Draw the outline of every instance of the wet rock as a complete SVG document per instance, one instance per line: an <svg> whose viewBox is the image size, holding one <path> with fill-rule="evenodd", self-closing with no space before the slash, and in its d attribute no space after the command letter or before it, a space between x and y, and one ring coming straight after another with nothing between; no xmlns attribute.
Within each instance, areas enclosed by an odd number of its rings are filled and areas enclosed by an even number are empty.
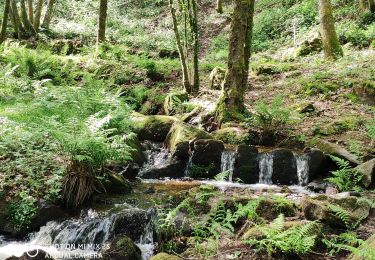
<svg viewBox="0 0 375 260"><path fill-rule="evenodd" d="M329 173L325 170L326 161L326 157L323 152L318 149L314 148L310 149L308 149L304 151L306 157L308 161L309 173L309 181L311 181L319 177L325 177L324 175Z"/></svg>
<svg viewBox="0 0 375 260"><path fill-rule="evenodd" d="M131 192L132 190L131 184L120 174L113 172L109 172L108 175L108 180L105 184L106 191L113 194L127 194Z"/></svg>
<svg viewBox="0 0 375 260"><path fill-rule="evenodd" d="M366 188L371 188L375 186L375 159L373 159L371 160L366 162L356 167L355 170L363 176L361 181L362 185Z"/></svg>
<svg viewBox="0 0 375 260"><path fill-rule="evenodd" d="M132 163L134 163L138 165L142 165L145 161L146 159L143 152L141 143L139 139L135 137L130 140L127 141L127 144L132 148L130 152L130 155L132 159Z"/></svg>
<svg viewBox="0 0 375 260"><path fill-rule="evenodd" d="M38 208L38 211L36 216L32 221L30 225L30 229L32 230L36 230L45 225L47 222L52 221L60 220L68 217L68 214L59 206L45 202L42 202Z"/></svg>
<svg viewBox="0 0 375 260"><path fill-rule="evenodd" d="M234 180L238 178L247 184L254 184L259 182L259 167L258 154L258 150L255 146L239 145L237 148L237 153L234 166L233 179Z"/></svg>
<svg viewBox="0 0 375 260"><path fill-rule="evenodd" d="M53 258L49 257L49 254L42 250L30 250L32 251L25 252L21 257L17 257L13 256L6 259L7 260L40 260L49 259L53 260Z"/></svg>
<svg viewBox="0 0 375 260"><path fill-rule="evenodd" d="M320 52L322 49L322 42L320 38L316 37L317 38L312 38L314 39L304 41L298 48L296 51L296 55L297 57L306 56L313 53Z"/></svg>
<svg viewBox="0 0 375 260"><path fill-rule="evenodd" d="M292 151L287 149L277 149L272 152L273 160L273 169L272 182L276 184L287 185L298 184L298 180L296 160L294 155Z"/></svg>
<svg viewBox="0 0 375 260"><path fill-rule="evenodd" d="M130 163L121 171L121 175L126 179L132 181L136 180L137 175L138 175L141 168L138 164L134 163Z"/></svg>
<svg viewBox="0 0 375 260"><path fill-rule="evenodd" d="M222 83L224 82L226 71L225 69L219 67L215 67L211 73L209 77L209 88L212 89L217 90L221 90Z"/></svg>
<svg viewBox="0 0 375 260"><path fill-rule="evenodd" d="M141 251L138 247L129 237L125 236L118 236L110 243L109 248L102 253L103 257L103 260L142 260L142 255Z"/></svg>
<svg viewBox="0 0 375 260"><path fill-rule="evenodd" d="M189 157L189 152L190 148L189 143L192 141L203 139L213 139L213 136L206 132L197 128L182 122L176 122L172 127L166 139L166 145L173 156L178 158L182 160L187 160Z"/></svg>
<svg viewBox="0 0 375 260"><path fill-rule="evenodd" d="M133 208L129 208L131 209L126 209L117 214L112 217L112 228L113 236L120 235L125 235L135 241L139 239L143 233L145 228L148 223L150 219L151 213L141 209Z"/></svg>
<svg viewBox="0 0 375 260"><path fill-rule="evenodd" d="M186 162L176 159L171 158L170 160L163 165L144 170L140 173L140 176L145 179L154 179L167 178L165 177L172 178L179 178L184 177L184 173L186 166Z"/></svg>
<svg viewBox="0 0 375 260"><path fill-rule="evenodd" d="M327 154L337 156L346 160L356 165L358 165L361 163L360 162L357 157L349 152L344 148L336 144L322 140L323 139L318 139L316 142L316 146L322 151Z"/></svg>
<svg viewBox="0 0 375 260"><path fill-rule="evenodd" d="M211 166L210 170L207 177L213 177L220 172L221 164L221 156L224 149L224 144L223 142L211 139L203 139L193 142L192 153L192 163L195 165L204 167Z"/></svg>
<svg viewBox="0 0 375 260"><path fill-rule="evenodd" d="M180 258L176 256L165 253L158 253L158 254L150 258L150 260L180 260Z"/></svg>
<svg viewBox="0 0 375 260"><path fill-rule="evenodd" d="M308 189L316 193L326 193L327 188L334 188L336 187L332 184L328 182L319 180L316 180L311 182L305 187Z"/></svg>
<svg viewBox="0 0 375 260"><path fill-rule="evenodd" d="M367 82L360 85L358 85L354 86L353 91L354 94L359 98L361 102L368 105L373 106L375 105L375 84L371 82Z"/></svg>
<svg viewBox="0 0 375 260"><path fill-rule="evenodd" d="M321 195L314 198L305 198L302 203L302 208L306 219L311 220L318 220L320 221L336 227L345 227L349 223L345 223L343 219L338 216L337 210L338 208L342 211L345 211L345 213L348 217L348 221L352 224L356 223L365 219L368 217L371 207L370 203L366 200L359 198L351 196L346 196L342 198L329 197Z"/></svg>
<svg viewBox="0 0 375 260"><path fill-rule="evenodd" d="M185 102L189 100L189 97L187 93L171 93L167 95L165 99L163 108L166 115L172 115L177 114L182 112L177 110L179 109L179 108L182 103Z"/></svg>
<svg viewBox="0 0 375 260"><path fill-rule="evenodd" d="M140 140L148 140L158 142L163 142L166 138L173 124L179 120L174 117L158 115L146 116L138 113L134 113L132 118L134 122L135 126L135 132L137 133Z"/></svg>

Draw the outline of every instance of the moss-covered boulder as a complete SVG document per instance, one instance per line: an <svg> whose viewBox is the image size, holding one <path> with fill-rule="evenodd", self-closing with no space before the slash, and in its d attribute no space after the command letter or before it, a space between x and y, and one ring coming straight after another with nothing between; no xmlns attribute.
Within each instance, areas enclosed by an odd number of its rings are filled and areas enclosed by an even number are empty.
<svg viewBox="0 0 375 260"><path fill-rule="evenodd" d="M272 64L260 64L262 65L254 66L252 68L252 72L253 70L254 74L258 76L263 75L271 75L278 74L280 72L277 66L276 66Z"/></svg>
<svg viewBox="0 0 375 260"><path fill-rule="evenodd" d="M180 113L179 109L181 106L181 104L189 100L189 97L187 93L182 92L180 93L171 93L167 95L165 99L163 109L164 107L164 113L167 115L172 115Z"/></svg>
<svg viewBox="0 0 375 260"><path fill-rule="evenodd" d="M305 198L301 205L306 219L311 220L318 220L332 226L339 227L347 227L354 224L359 222L367 218L369 214L371 207L370 203L366 200L358 197L348 196L340 198L339 194L334 196L335 198L322 195L313 198Z"/></svg>
<svg viewBox="0 0 375 260"><path fill-rule="evenodd" d="M349 152L344 148L334 143L328 142L324 140L320 139L317 139L315 143L317 147L318 148L326 154L337 156L346 160L352 163L352 164L359 165L360 163L356 155L352 154Z"/></svg>
<svg viewBox="0 0 375 260"><path fill-rule="evenodd" d="M236 156L234 166L233 176L233 180L239 179L243 181L244 183L249 184L254 184L259 183L259 167L258 154L258 150L255 146L239 145L236 150Z"/></svg>
<svg viewBox="0 0 375 260"><path fill-rule="evenodd" d="M221 90L222 83L224 82L226 71L225 69L219 67L215 67L212 71L209 77L209 88L212 89L217 90Z"/></svg>
<svg viewBox="0 0 375 260"><path fill-rule="evenodd" d="M199 167L209 167L208 172L203 176L194 176L197 177L208 178L212 178L220 172L221 166L221 157L224 150L224 144L223 142L211 139L202 139L194 142L192 146L192 164L193 164Z"/></svg>
<svg viewBox="0 0 375 260"><path fill-rule="evenodd" d="M251 143L251 137L248 131L245 129L239 126L230 126L219 129L213 133L213 134L217 140L220 140L227 144L231 144L235 145L246 144Z"/></svg>
<svg viewBox="0 0 375 260"><path fill-rule="evenodd" d="M375 186L375 159L373 159L360 165L355 168L355 170L363 176L361 181L362 185L366 188L371 188Z"/></svg>
<svg viewBox="0 0 375 260"><path fill-rule="evenodd" d="M137 133L140 140L149 140L157 142L163 142L168 134L172 126L178 119L174 117L167 116L157 115L146 116L138 113L133 113L132 120L133 118L135 132Z"/></svg>
<svg viewBox="0 0 375 260"><path fill-rule="evenodd" d="M206 132L197 128L182 122L177 122L173 124L173 125L170 131L167 136L166 141L166 145L172 154L174 156L180 159L185 160L189 158L189 149L190 151L189 142L204 139L213 139L213 136Z"/></svg>
<svg viewBox="0 0 375 260"><path fill-rule="evenodd" d="M179 260L182 259L176 256L165 253L158 253L158 254L150 258L150 260Z"/></svg>
<svg viewBox="0 0 375 260"><path fill-rule="evenodd" d="M109 249L108 249L102 254L104 260L142 260L142 255L141 251L138 247L129 237L125 236L117 236L110 244Z"/></svg>
<svg viewBox="0 0 375 260"><path fill-rule="evenodd" d="M105 181L105 187L107 191L107 192L111 193L120 194L126 194L131 192L132 188L131 189L131 184L125 178L125 177L120 174L112 172L109 172L108 175L108 179L106 183Z"/></svg>
<svg viewBox="0 0 375 260"><path fill-rule="evenodd" d="M375 83L371 82L365 82L365 83L358 85L354 86L353 91L353 92L359 99L362 103L372 106L375 106Z"/></svg>
<svg viewBox="0 0 375 260"><path fill-rule="evenodd" d="M269 197L261 199L258 206L256 211L258 215L269 221L271 221L281 214L285 214L283 215L287 217L292 217L296 215L297 211L296 206L292 201L288 200L285 198L277 196L273 197Z"/></svg>
<svg viewBox="0 0 375 260"><path fill-rule="evenodd" d="M304 41L297 49L296 51L296 55L297 57L306 56L321 51L323 47L321 39L317 37L313 38L314 39Z"/></svg>

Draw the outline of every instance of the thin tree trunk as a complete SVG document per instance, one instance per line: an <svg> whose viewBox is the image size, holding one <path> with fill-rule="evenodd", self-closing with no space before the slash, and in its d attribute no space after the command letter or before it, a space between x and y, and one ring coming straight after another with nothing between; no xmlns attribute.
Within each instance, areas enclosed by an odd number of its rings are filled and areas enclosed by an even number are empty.
<svg viewBox="0 0 375 260"><path fill-rule="evenodd" d="M41 17L42 13L43 5L44 0L38 0L37 3L36 9L35 11L35 15L33 23L35 30L36 31L38 31L40 26Z"/></svg>
<svg viewBox="0 0 375 260"><path fill-rule="evenodd" d="M183 46L181 42L180 34L179 33L177 19L176 15L176 11L174 7L173 0L169 0L170 11L171 13L173 24L174 33L175 33L176 42L180 58L181 65L182 69L183 79L183 84L184 88L187 93L191 93L191 88L189 80L188 69L186 59L186 57L184 53Z"/></svg>
<svg viewBox="0 0 375 260"><path fill-rule="evenodd" d="M244 51L245 53L244 55L245 69L248 75L249 71L249 66L251 54L252 41L253 35L253 31L254 21L253 21L255 6L255 0L250 0L249 7L248 19L247 24L247 30L246 34ZM246 82L243 84L247 85L247 78L246 76Z"/></svg>
<svg viewBox="0 0 375 260"><path fill-rule="evenodd" d="M191 0L191 6L192 10L191 19L191 26L193 38L193 71L192 76L193 74L192 92L197 93L198 93L199 89L200 82L199 75L199 35L198 14L198 9L196 0Z"/></svg>
<svg viewBox="0 0 375 260"><path fill-rule="evenodd" d="M10 10L10 0L5 0L3 16L2 25L0 35L0 44L3 43L6 37L6 32L7 26Z"/></svg>
<svg viewBox="0 0 375 260"><path fill-rule="evenodd" d="M217 104L216 113L216 120L220 123L234 119L237 119L241 113L245 111L244 100L244 94L246 86L245 82L247 81L248 73L246 69L245 58L245 46L246 40L249 40L248 34L248 23L252 18L249 11L250 7L250 0L233 0L233 12L229 40L229 52L227 66L227 71L224 83L222 96ZM247 42L249 47L251 43Z"/></svg>
<svg viewBox="0 0 375 260"><path fill-rule="evenodd" d="M216 11L221 14L223 13L223 5L222 0L217 0L216 7Z"/></svg>
<svg viewBox="0 0 375 260"><path fill-rule="evenodd" d="M12 14L15 26L19 29L16 30L18 30L17 35L18 33L18 39L21 39L23 34L25 33L25 31L21 22L21 21L18 10L16 2L16 0L11 0Z"/></svg>
<svg viewBox="0 0 375 260"><path fill-rule="evenodd" d="M332 12L332 8L330 0L319 0L319 8L320 26L320 30L322 38L324 52L327 59L332 59L334 60L338 58L343 56L343 51L338 38L335 28L334 20Z"/></svg>
<svg viewBox="0 0 375 260"><path fill-rule="evenodd" d="M29 19L32 24L34 23L34 15L33 4L33 0L28 0L28 11Z"/></svg>
<svg viewBox="0 0 375 260"><path fill-rule="evenodd" d="M97 43L103 42L105 41L106 27L107 14L108 4L108 0L100 0L99 19L99 26L98 30Z"/></svg>
<svg viewBox="0 0 375 260"><path fill-rule="evenodd" d="M26 31L32 35L35 35L35 31L33 26L30 22L28 18L28 12L27 14L26 4L25 0L21 0L21 14L22 22Z"/></svg>
<svg viewBox="0 0 375 260"><path fill-rule="evenodd" d="M11 6L10 5L10 10L9 14L11 18L12 23L14 28L16 37L19 39L20 37L19 27L18 26L15 19Z"/></svg>
<svg viewBox="0 0 375 260"><path fill-rule="evenodd" d="M52 19L54 11L55 5L56 0L49 0L48 3L46 12L42 25L43 28L49 29L50 23Z"/></svg>

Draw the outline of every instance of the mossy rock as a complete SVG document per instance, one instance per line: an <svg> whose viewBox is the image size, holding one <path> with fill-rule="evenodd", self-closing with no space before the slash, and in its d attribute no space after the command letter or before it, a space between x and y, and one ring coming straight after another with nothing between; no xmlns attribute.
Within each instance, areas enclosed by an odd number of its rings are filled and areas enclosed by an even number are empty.
<svg viewBox="0 0 375 260"><path fill-rule="evenodd" d="M297 49L296 52L296 56L299 57L306 56L315 53L320 52L323 48L322 42L320 38L317 37L313 38L314 39L304 41Z"/></svg>
<svg viewBox="0 0 375 260"><path fill-rule="evenodd" d="M361 180L362 185L366 188L371 188L375 186L375 159L373 159L360 165L355 168L356 171L363 176Z"/></svg>
<svg viewBox="0 0 375 260"><path fill-rule="evenodd" d="M117 236L110 244L109 249L104 252L103 255L103 259L106 260L142 260L142 255L141 251L138 247L129 237L125 236Z"/></svg>
<svg viewBox="0 0 375 260"><path fill-rule="evenodd" d="M176 256L165 253L158 253L158 254L150 258L150 260L179 260L182 259Z"/></svg>
<svg viewBox="0 0 375 260"><path fill-rule="evenodd" d="M252 139L248 131L238 126L230 126L218 130L213 133L214 137L218 140L222 141L227 144L231 144L236 145L251 143L252 142L248 139Z"/></svg>
<svg viewBox="0 0 375 260"><path fill-rule="evenodd" d="M167 115L173 115L179 113L178 109L181 105L183 103L188 101L189 99L189 97L187 93L181 92L183 93L171 93L166 96L164 102L164 107L163 105L164 111L164 113Z"/></svg>
<svg viewBox="0 0 375 260"><path fill-rule="evenodd" d="M146 159L142 149L142 146L140 140L137 138L132 138L134 139L127 140L127 144L132 148L130 152L130 155L132 159L132 163L137 163L135 164L142 165L145 161Z"/></svg>
<svg viewBox="0 0 375 260"><path fill-rule="evenodd" d="M319 196L319 198L306 198L303 200L301 205L304 213L305 218L309 220L318 220L329 225L336 227L346 227L348 223L346 222L348 221L352 224L356 223L365 219L369 216L371 206L369 202L363 199L351 196L340 198L335 198L323 196ZM347 220L345 220L341 217L339 217L340 213L338 213L337 208L340 207L340 211L344 211L346 216Z"/></svg>
<svg viewBox="0 0 375 260"><path fill-rule="evenodd" d="M337 156L346 160L352 163L353 164L358 165L361 163L360 162L356 155L352 154L349 152L344 148L334 143L328 142L324 140L320 139L318 139L314 141L314 142L318 149L319 149L326 154L331 155Z"/></svg>
<svg viewBox="0 0 375 260"><path fill-rule="evenodd" d="M137 113L133 113L133 121L135 125L134 127L136 134L137 132L139 140L148 140L158 142L163 142L166 138L172 126L178 119L174 117L159 115L155 115L147 116Z"/></svg>
<svg viewBox="0 0 375 260"><path fill-rule="evenodd" d="M189 159L189 143L194 140L194 141L204 139L214 139L213 136L206 132L195 127L182 122L175 122L172 127L166 139L166 144L172 155L177 157L183 160Z"/></svg>
<svg viewBox="0 0 375 260"><path fill-rule="evenodd" d="M358 252L361 252L361 255L355 255L353 254L348 257L348 259L353 260L359 260L374 259L372 258L375 254L375 234L374 234L366 240L366 242L358 247Z"/></svg>
<svg viewBox="0 0 375 260"><path fill-rule="evenodd" d="M131 192L132 188L131 189L131 184L121 175L116 173L110 172L108 174L108 180L105 184L105 189L106 187L107 192L111 193L126 194Z"/></svg>
<svg viewBox="0 0 375 260"><path fill-rule="evenodd" d="M269 221L271 221L279 216L280 214L284 214L284 216L288 217L292 217L296 215L297 213L296 206L293 202L286 199L280 197L280 198L281 199L269 197L271 198L264 198L260 200L257 210L257 214L263 218Z"/></svg>
<svg viewBox="0 0 375 260"><path fill-rule="evenodd" d="M252 70L256 76L265 75L272 75L280 73L280 72L279 68L275 65L271 64L260 64L262 65L254 66L253 65Z"/></svg>
<svg viewBox="0 0 375 260"><path fill-rule="evenodd" d="M222 84L224 81L226 73L226 70L222 68L219 67L215 67L212 71L209 77L209 88L215 90L221 90Z"/></svg>
<svg viewBox="0 0 375 260"><path fill-rule="evenodd" d="M375 83L371 82L366 82L360 85L354 86L353 91L353 92L359 99L362 103L372 106L375 106Z"/></svg>

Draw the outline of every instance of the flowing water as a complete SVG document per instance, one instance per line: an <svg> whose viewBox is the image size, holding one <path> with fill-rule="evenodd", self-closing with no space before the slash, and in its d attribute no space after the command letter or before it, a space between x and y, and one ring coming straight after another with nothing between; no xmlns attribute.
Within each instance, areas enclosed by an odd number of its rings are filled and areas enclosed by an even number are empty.
<svg viewBox="0 0 375 260"><path fill-rule="evenodd" d="M227 172L229 173L228 177L228 181L231 182L233 181L233 177L234 167L236 156L236 152L232 150L224 150L222 154L221 161L221 172Z"/></svg>
<svg viewBox="0 0 375 260"><path fill-rule="evenodd" d="M141 176L145 173L153 169L158 169L162 168L166 166L170 163L172 159L168 149L166 149L162 143L146 142L143 145L148 147L144 153L146 158L146 162L143 166L140 171L139 176Z"/></svg>
<svg viewBox="0 0 375 260"><path fill-rule="evenodd" d="M260 168L259 183L262 184L266 184L268 185L272 184L273 164L273 157L272 153L263 153L259 155L259 170Z"/></svg>
<svg viewBox="0 0 375 260"><path fill-rule="evenodd" d="M189 157L189 159L185 169L184 176L187 177L189 176L190 171L193 164L192 160L193 156L193 155L192 153Z"/></svg>
<svg viewBox="0 0 375 260"><path fill-rule="evenodd" d="M309 178L309 164L308 157L304 155L295 155L297 167L297 171L299 183L299 185L303 186L308 184Z"/></svg>

